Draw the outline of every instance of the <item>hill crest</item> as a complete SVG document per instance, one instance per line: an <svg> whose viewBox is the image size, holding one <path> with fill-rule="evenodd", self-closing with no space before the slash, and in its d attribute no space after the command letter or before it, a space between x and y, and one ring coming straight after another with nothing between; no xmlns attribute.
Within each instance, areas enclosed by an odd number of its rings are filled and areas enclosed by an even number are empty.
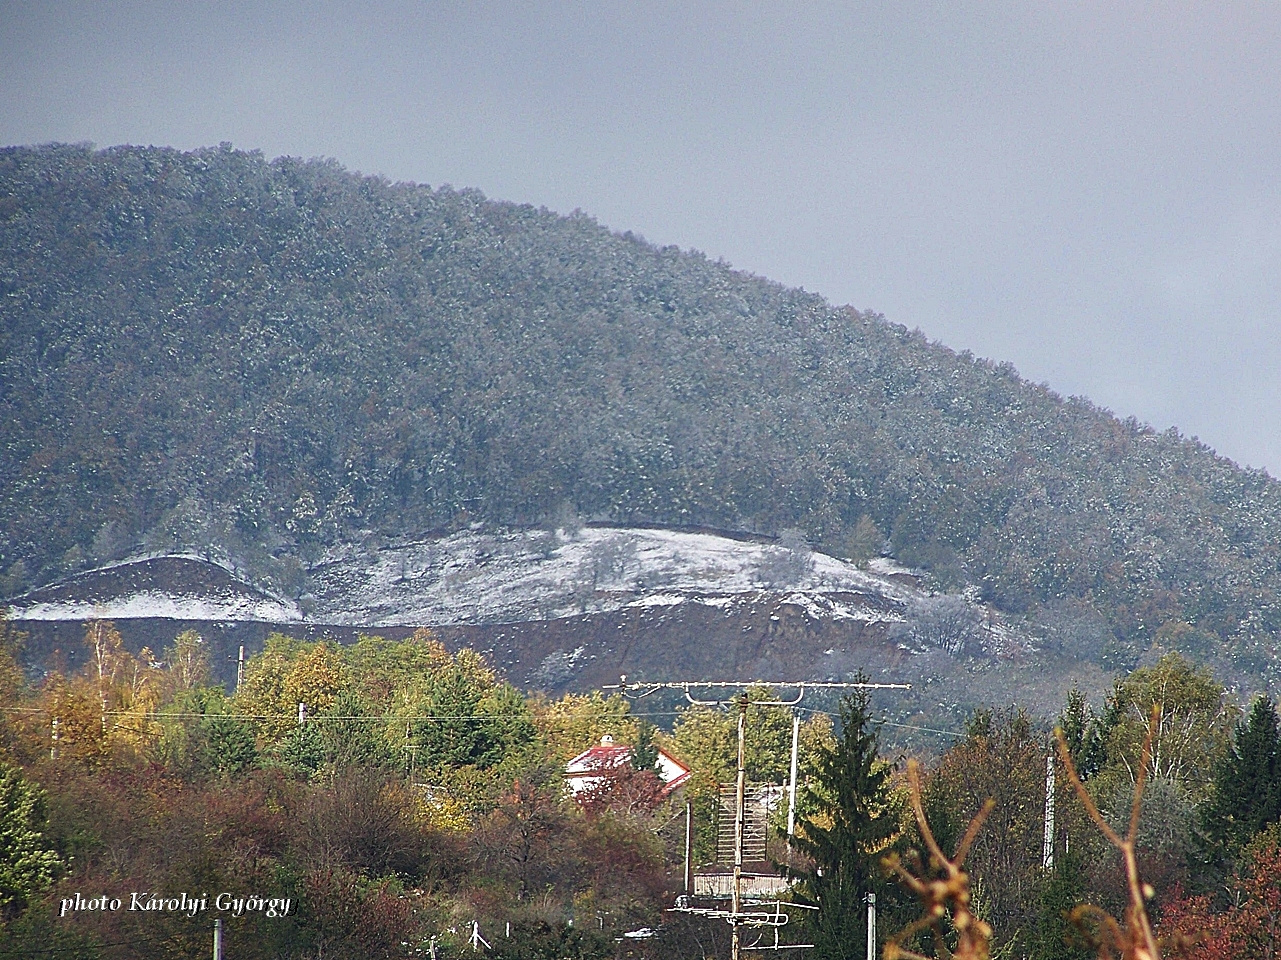
<svg viewBox="0 0 1281 960"><path fill-rule="evenodd" d="M1281 621L1281 485L1262 472L1241 470L1201 445L1021 381L1014 370L927 342L920 334L677 250L612 233L589 219L486 200L479 194L359 178L334 165L220 150L53 147L0 150L0 564L9 594L142 548L222 557L293 599L310 592L305 570L329 548L419 530L461 531L477 520L511 528L545 525L566 511L615 526L705 526L775 535L795 528L826 554L862 561L884 549L953 591L971 585L1000 610L1037 617L1061 633L1083 617L1101 618L1108 630L1093 656L1122 667L1156 644L1177 645L1225 670L1276 676L1275 643Z"/></svg>

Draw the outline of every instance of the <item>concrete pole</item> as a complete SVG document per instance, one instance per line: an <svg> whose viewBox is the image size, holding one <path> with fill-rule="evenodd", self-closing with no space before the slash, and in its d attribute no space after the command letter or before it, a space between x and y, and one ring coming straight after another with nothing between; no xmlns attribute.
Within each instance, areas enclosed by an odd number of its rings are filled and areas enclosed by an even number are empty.
<svg viewBox="0 0 1281 960"><path fill-rule="evenodd" d="M299 726L304 725L307 719L307 708L305 702L298 702L298 717L297 722Z"/></svg>
<svg viewBox="0 0 1281 960"><path fill-rule="evenodd" d="M747 694L742 694L739 699L737 735L737 764L735 830L735 858L733 880L732 911L732 960L741 960L741 943L739 921L742 899L742 877L745 807L745 721L748 705Z"/></svg>
<svg viewBox="0 0 1281 960"><path fill-rule="evenodd" d="M223 920L220 918L214 920L213 943L213 960L223 960L222 927Z"/></svg>
<svg viewBox="0 0 1281 960"><path fill-rule="evenodd" d="M873 892L866 895L867 909L867 949L866 956L867 960L876 960L876 941L877 937L876 922L876 897Z"/></svg>
<svg viewBox="0 0 1281 960"><path fill-rule="evenodd" d="M798 765L799 731L800 719L798 713L793 713L791 757L790 762L789 791L789 798L787 828L789 840L794 836L795 826L796 800Z"/></svg>
<svg viewBox="0 0 1281 960"><path fill-rule="evenodd" d="M692 845L692 802L687 800L685 813L684 890L687 895L693 896Z"/></svg>
<svg viewBox="0 0 1281 960"><path fill-rule="evenodd" d="M237 664L236 683L235 693L238 693L243 681L245 662L245 649L243 643L239 647Z"/></svg>
<svg viewBox="0 0 1281 960"><path fill-rule="evenodd" d="M1055 774L1053 753L1046 758L1045 805L1045 818L1043 842L1043 868L1047 871L1052 870L1054 865L1055 805Z"/></svg>

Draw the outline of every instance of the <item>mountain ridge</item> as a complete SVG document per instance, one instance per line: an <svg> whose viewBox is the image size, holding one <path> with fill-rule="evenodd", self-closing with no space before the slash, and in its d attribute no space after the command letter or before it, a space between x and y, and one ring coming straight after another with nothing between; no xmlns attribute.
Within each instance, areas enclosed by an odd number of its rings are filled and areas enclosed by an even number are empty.
<svg viewBox="0 0 1281 960"><path fill-rule="evenodd" d="M564 512L618 525L706 525L774 536L797 528L822 551L860 561L889 551L951 590L971 585L1000 609L1062 624L1090 616L1106 622L1111 660L1132 663L1154 644L1177 645L1273 676L1281 608L1281 485L1262 471L1241 470L1200 444L1020 380L1012 367L957 353L886 321L594 223L457 191L357 177L336 165L230 151L55 146L0 150L0 562L8 594L143 547L225 556L293 599L308 592L307 568L331 546L418 529L460 530L476 520L520 527L552 524Z"/></svg>

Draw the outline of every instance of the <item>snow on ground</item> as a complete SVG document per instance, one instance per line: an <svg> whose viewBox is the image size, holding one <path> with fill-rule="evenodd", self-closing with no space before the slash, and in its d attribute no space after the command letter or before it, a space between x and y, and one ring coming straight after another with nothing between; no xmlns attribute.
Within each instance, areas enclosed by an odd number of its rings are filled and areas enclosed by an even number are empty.
<svg viewBox="0 0 1281 960"><path fill-rule="evenodd" d="M308 571L311 592L292 602L247 584L225 568L193 556L160 556L137 559L82 573L15 599L9 613L15 620L59 620L160 618L193 621L307 622L368 628L423 625L494 624L548 620L632 609L659 616L686 603L719 609L728 617L743 611L780 620L783 607L799 608L810 620L906 623L932 601L918 586L913 572L883 557L862 568L825 554L707 533L641 528L586 527L576 530L491 531L479 526L447 537L406 541L370 548L351 543L334 549ZM1027 649L1029 640L987 613L980 645L998 656Z"/></svg>
<svg viewBox="0 0 1281 960"><path fill-rule="evenodd" d="M628 606L672 606L689 601L723 606L731 597L760 592L788 593L822 619L898 619L829 594L869 595L898 606L921 594L887 574L908 572L900 569L864 569L825 554L794 551L771 545L710 534L664 530L587 527L574 531L464 531L445 538L401 543L369 553L351 545L334 551L310 571L314 596L308 618L320 622L382 626L421 623L490 623L552 618L615 610Z"/></svg>
<svg viewBox="0 0 1281 960"><path fill-rule="evenodd" d="M155 555L127 560L82 572L14 599L8 611L11 617L29 620L139 619L156 618L202 621L259 621L283 623L302 619L296 604L265 592L241 580L223 566L194 555Z"/></svg>
<svg viewBox="0 0 1281 960"><path fill-rule="evenodd" d="M905 607L922 596L907 570L882 557L863 568L828 555L710 533L644 528L585 527L574 530L489 530L479 526L446 537L406 541L370 548L350 543L335 548L309 571L310 589L296 604L254 588L220 566L192 556L162 556L137 559L86 572L17 599L10 610L15 619L54 620L159 618L218 621L310 622L367 627L498 623L543 620L637 608L670 608L691 602L726 610L768 598L771 609L781 603L797 606L814 620L902 621Z"/></svg>
<svg viewBox="0 0 1281 960"><path fill-rule="evenodd" d="M53 602L11 607L10 616L27 620L74 620L107 619L114 620L156 618L197 621L258 621L274 623L292 622L302 618L296 608L279 602L238 597L227 599L175 596L152 591L147 591L95 603L75 602Z"/></svg>

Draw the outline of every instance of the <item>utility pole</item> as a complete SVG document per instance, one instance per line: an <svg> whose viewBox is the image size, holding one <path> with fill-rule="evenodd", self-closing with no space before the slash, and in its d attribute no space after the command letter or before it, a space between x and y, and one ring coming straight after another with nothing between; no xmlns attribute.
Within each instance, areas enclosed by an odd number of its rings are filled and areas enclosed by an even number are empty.
<svg viewBox="0 0 1281 960"><path fill-rule="evenodd" d="M791 838L794 836L795 828L796 799L798 766L799 731L800 720L799 713L793 711L792 722L792 738L789 781L789 796L787 829L790 849Z"/></svg>
<svg viewBox="0 0 1281 960"><path fill-rule="evenodd" d="M307 705L303 702L298 702L298 715L297 720L298 726L303 726L307 719Z"/></svg>
<svg viewBox="0 0 1281 960"><path fill-rule="evenodd" d="M50 758L54 760L58 759L59 727L60 718L56 716L52 718L51 729L51 741Z"/></svg>
<svg viewBox="0 0 1281 960"><path fill-rule="evenodd" d="M867 960L876 960L876 941L877 937L876 920L876 895L869 892L866 896L867 908L867 947L866 956Z"/></svg>
<svg viewBox="0 0 1281 960"><path fill-rule="evenodd" d="M743 839L745 812L745 724L748 706L748 695L744 692L738 699L736 800L735 819L735 858L733 879L732 912L734 918L732 922L732 960L740 960L741 956L740 918L742 902Z"/></svg>
<svg viewBox="0 0 1281 960"><path fill-rule="evenodd" d="M686 895L693 896L692 849L693 844L692 831L692 801L687 799L685 813L685 849L684 872L684 888Z"/></svg>
<svg viewBox="0 0 1281 960"><path fill-rule="evenodd" d="M245 662L245 649L243 643L239 647L237 663L236 682L235 693L238 693L243 682Z"/></svg>
<svg viewBox="0 0 1281 960"><path fill-rule="evenodd" d="M1045 803L1045 816L1043 842L1043 868L1047 871L1052 870L1054 865L1055 809L1055 780L1054 757L1052 753L1046 758Z"/></svg>
<svg viewBox="0 0 1281 960"><path fill-rule="evenodd" d="M213 960L223 960L223 946L222 942L223 922L221 918L214 919L213 944Z"/></svg>
<svg viewBox="0 0 1281 960"><path fill-rule="evenodd" d="M104 735L107 729L108 694L105 679L106 671L105 661L106 655L103 646L103 624L102 619L95 620L94 631L95 658L97 663L99 692L101 703L101 727Z"/></svg>

